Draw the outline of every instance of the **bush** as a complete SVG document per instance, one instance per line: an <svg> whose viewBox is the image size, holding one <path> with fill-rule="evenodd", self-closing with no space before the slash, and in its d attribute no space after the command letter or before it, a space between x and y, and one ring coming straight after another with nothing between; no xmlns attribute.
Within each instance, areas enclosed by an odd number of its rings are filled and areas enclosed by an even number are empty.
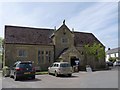
<svg viewBox="0 0 120 90"><path fill-rule="evenodd" d="M115 62L117 58L115 57L111 57L110 56L109 61L114 63Z"/></svg>
<svg viewBox="0 0 120 90"><path fill-rule="evenodd" d="M5 76L5 77L10 75L10 68L8 66L4 66L3 69L3 76Z"/></svg>

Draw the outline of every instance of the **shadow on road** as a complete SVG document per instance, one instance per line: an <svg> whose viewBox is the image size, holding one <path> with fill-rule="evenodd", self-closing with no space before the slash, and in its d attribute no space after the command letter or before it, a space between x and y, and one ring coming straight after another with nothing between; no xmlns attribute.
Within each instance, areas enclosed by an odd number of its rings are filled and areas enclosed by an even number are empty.
<svg viewBox="0 0 120 90"><path fill-rule="evenodd" d="M61 78L76 78L80 76L76 76L72 75L71 77L62 75L58 77Z"/></svg>
<svg viewBox="0 0 120 90"><path fill-rule="evenodd" d="M36 78L34 79L22 79L19 81L24 82L31 82L42 81L41 79Z"/></svg>

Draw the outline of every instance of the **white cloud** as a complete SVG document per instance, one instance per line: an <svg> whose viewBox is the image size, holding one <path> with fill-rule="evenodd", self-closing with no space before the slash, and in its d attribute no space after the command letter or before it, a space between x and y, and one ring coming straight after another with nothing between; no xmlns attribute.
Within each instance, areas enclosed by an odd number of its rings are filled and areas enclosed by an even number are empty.
<svg viewBox="0 0 120 90"><path fill-rule="evenodd" d="M105 46L110 47L116 47L118 44L117 40L118 26L117 21L118 7L118 3L96 3L92 4L91 3L86 3L87 4L86 7L84 2L80 3L59 3L47 3L43 4L39 3L35 4L37 3L8 3L4 4L3 9L3 17L2 15L3 20L2 25L0 23L0 27L2 27L3 29L4 24L17 25L25 26L40 27L45 27L52 28L55 26L59 26L63 20L64 19L66 19L66 24L67 22L68 27L73 28L76 30L84 32L90 32L94 34ZM112 41L115 44L111 44ZM3 30L2 28L2 32L3 34ZM4 35L2 34L1 34L2 36ZM85 8L83 9L84 6ZM92 5L88 5L90 4ZM116 34L116 38L115 36Z"/></svg>
<svg viewBox="0 0 120 90"><path fill-rule="evenodd" d="M1 2L119 2L119 0L1 0Z"/></svg>
<svg viewBox="0 0 120 90"><path fill-rule="evenodd" d="M103 45L109 46L114 47L114 48L118 46L118 22L117 24L118 20L118 4L116 3L97 3L97 4L90 7L89 7L75 16L68 20L68 26L75 27L76 30L78 31L87 32L91 32L103 43L105 44ZM108 35L112 36L108 38L103 36L108 36L110 36ZM113 42L114 44L114 45L110 43Z"/></svg>

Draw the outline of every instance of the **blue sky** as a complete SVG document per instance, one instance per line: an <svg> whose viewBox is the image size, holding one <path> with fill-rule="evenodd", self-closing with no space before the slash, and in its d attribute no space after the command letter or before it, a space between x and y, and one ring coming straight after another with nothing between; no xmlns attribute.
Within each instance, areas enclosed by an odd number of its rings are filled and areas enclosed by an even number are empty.
<svg viewBox="0 0 120 90"><path fill-rule="evenodd" d="M3 37L4 37L4 25L11 25L24 26L44 28L54 28L56 25L56 28L59 28L65 18L66 22L66 25L72 30L73 27L75 31L86 32L93 33L106 47L107 48L114 48L118 47L118 3L116 2L4 2L3 4L2 2L0 6L1 10L0 14L2 18L2 19L0 22L0 36Z"/></svg>

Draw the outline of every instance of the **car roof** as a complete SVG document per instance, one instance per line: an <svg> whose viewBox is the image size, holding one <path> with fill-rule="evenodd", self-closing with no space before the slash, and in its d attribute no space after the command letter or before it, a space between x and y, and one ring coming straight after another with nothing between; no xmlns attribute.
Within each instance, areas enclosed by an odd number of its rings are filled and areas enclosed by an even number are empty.
<svg viewBox="0 0 120 90"><path fill-rule="evenodd" d="M54 62L54 64L62 64L67 63L68 64L70 62Z"/></svg>
<svg viewBox="0 0 120 90"><path fill-rule="evenodd" d="M32 63L32 61L16 61L18 62L14 62L18 64L19 63Z"/></svg>

